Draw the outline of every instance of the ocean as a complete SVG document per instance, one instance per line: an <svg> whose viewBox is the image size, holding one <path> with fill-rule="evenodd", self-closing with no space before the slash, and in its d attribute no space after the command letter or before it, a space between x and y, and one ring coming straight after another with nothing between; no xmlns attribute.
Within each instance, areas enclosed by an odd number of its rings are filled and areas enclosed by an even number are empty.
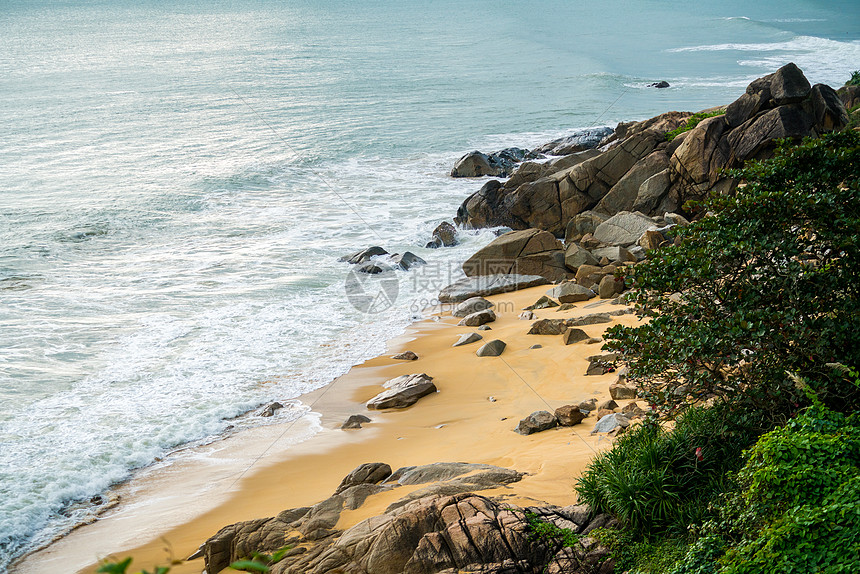
<svg viewBox="0 0 860 574"><path fill-rule="evenodd" d="M534 146L580 128L645 118L671 109L694 111L735 100L750 81L793 60L812 81L840 86L860 64L860 6L854 1L671 2L602 0L523 2L272 0L4 0L0 5L0 442L0 574L14 558L66 531L92 513L91 499L183 445L204 443L249 426L289 421L308 409L289 401L330 381L357 363L385 351L385 342L421 316L440 288L460 276L459 263L494 237L492 231L461 231L461 245L436 250L424 248L435 225L454 216L457 206L483 182L448 177L455 159L471 150ZM429 262L421 270L399 271L372 312L356 291L356 275L338 257L373 245L398 253L410 250ZM275 400L289 405L274 417L240 416ZM666 90L647 87L662 79L672 84Z"/></svg>

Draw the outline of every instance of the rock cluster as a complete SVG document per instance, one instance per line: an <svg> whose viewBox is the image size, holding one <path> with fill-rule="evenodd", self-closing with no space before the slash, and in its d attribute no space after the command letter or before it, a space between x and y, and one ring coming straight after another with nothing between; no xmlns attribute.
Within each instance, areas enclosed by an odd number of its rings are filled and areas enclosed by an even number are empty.
<svg viewBox="0 0 860 574"><path fill-rule="evenodd" d="M840 94L822 83L812 87L795 64L787 64L774 73L752 82L741 97L726 108L724 114L708 118L670 142L665 135L686 123L692 113L671 112L640 122L621 124L598 144L599 151L569 153L570 149L548 143L545 153L568 153L542 168L523 162L505 183L490 180L459 207L455 222L467 227L507 226L517 230L536 228L562 238L575 216L590 210L606 217L625 211L654 215L679 211L689 199L701 199L711 192L725 193L732 189L736 182L724 175L724 169L741 166L746 160L770 157L779 138L798 139L840 129L849 122L844 103L857 102L857 94L844 89Z"/></svg>
<svg viewBox="0 0 860 574"><path fill-rule="evenodd" d="M274 517L238 523L225 527L203 544L195 557L204 557L206 572L219 572L231 562L259 553L270 553L286 545L293 545L281 561L271 566L272 574L320 574L334 572L349 574L453 574L459 572L506 574L570 573L581 574L613 571L609 551L587 534L598 527L613 527L617 524L607 515L594 515L586 505L518 507L476 494L471 491L503 487L522 478L522 473L499 467L458 463L441 463L419 467L407 467L393 471L386 463L370 463L358 467L347 476L331 497L313 506L286 510ZM389 506L383 514L369 518L343 531L334 529L344 509L360 508L369 497L406 485L428 485ZM559 541L532 536L535 519L582 536L573 547L565 548Z"/></svg>

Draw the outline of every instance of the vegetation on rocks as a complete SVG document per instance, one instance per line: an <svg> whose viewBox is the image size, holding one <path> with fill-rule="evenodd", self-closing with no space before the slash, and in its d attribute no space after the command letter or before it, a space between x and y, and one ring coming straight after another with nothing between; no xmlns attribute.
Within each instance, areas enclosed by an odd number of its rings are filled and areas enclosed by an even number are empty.
<svg viewBox="0 0 860 574"><path fill-rule="evenodd" d="M608 347L629 362L629 378L654 407L652 418L620 439L612 449L596 457L578 484L579 497L599 510L612 513L624 528L606 535L616 563L631 572L671 572L675 574L737 574L777 572L856 572L860 567L860 420L855 413L860 405L860 282L860 133L845 130L791 147L784 141L772 159L752 163L731 174L745 183L732 195L714 196L699 206L708 215L678 232L676 245L659 249L631 275L639 308L650 321L636 328L614 327L607 332ZM674 427L661 428L657 417L675 420Z"/></svg>
<svg viewBox="0 0 860 574"><path fill-rule="evenodd" d="M671 141L681 134L694 128L703 120L712 117L723 115L727 112L725 109L716 110L707 112L699 112L694 114L681 126L666 133L666 140Z"/></svg>
<svg viewBox="0 0 860 574"><path fill-rule="evenodd" d="M860 70L852 72L850 77L848 81L846 81L845 86L860 86Z"/></svg>
<svg viewBox="0 0 860 574"><path fill-rule="evenodd" d="M607 332L608 347L630 361L629 380L638 384L646 398L666 415L707 399L740 403L770 412L776 423L806 400L785 371L808 379L824 401L838 410L860 406L860 394L833 364L860 365L860 162L860 133L852 131L829 134L795 147L781 146L773 159L751 163L733 174L747 183L735 195L712 197L703 207L713 214L678 232L681 244L656 251L649 260L635 268L636 299L649 322L635 328L614 327Z"/></svg>

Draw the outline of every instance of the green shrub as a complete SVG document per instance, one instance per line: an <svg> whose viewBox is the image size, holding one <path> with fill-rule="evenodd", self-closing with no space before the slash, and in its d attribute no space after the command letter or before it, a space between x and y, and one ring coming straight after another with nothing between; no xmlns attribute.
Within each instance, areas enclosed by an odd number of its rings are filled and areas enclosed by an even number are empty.
<svg viewBox="0 0 860 574"><path fill-rule="evenodd" d="M678 231L681 244L656 250L647 261L633 268L634 297L649 320L638 327L614 326L606 332L607 348L621 353L630 366L629 380L637 384L645 397L667 415L708 398L743 402L770 414L777 425L808 399L785 373L789 371L815 382L815 390L830 407L846 411L860 407L860 392L828 363L860 366L860 136L860 131L833 133L791 148L784 142L772 159L751 163L732 175L748 183L731 195L712 197L700 207L713 213Z"/></svg>
<svg viewBox="0 0 860 574"><path fill-rule="evenodd" d="M601 528L593 530L589 535L611 550L616 572L628 572L638 574L664 574L684 557L687 545L683 539L674 537L665 537L652 541L643 541L631 535L630 531L615 529L607 529Z"/></svg>
<svg viewBox="0 0 860 574"><path fill-rule="evenodd" d="M713 117L725 114L725 109L708 112L699 112L692 115L685 124L677 128L666 133L666 140L671 141L679 135L696 127L702 120Z"/></svg>
<svg viewBox="0 0 860 574"><path fill-rule="evenodd" d="M746 465L736 474L740 489L724 497L720 507L719 517L705 526L706 534L692 545L681 564L672 574L756 574L784 572L801 573L844 573L860 571L860 419L855 415L849 417L816 405L785 426L764 435L746 455Z"/></svg>
<svg viewBox="0 0 860 574"><path fill-rule="evenodd" d="M860 86L860 70L852 72L849 80L844 84L847 86Z"/></svg>
<svg viewBox="0 0 860 574"><path fill-rule="evenodd" d="M635 427L619 439L611 450L602 452L594 458L578 481L577 488L580 499L599 512L611 512L635 535L644 538L667 533L686 536L688 524L701 522L707 517L708 503L723 491L726 472L741 467L741 452L751 445L762 431L763 420L760 414L746 414L719 406L712 408L693 407L681 416L672 430L666 430L651 422Z"/></svg>

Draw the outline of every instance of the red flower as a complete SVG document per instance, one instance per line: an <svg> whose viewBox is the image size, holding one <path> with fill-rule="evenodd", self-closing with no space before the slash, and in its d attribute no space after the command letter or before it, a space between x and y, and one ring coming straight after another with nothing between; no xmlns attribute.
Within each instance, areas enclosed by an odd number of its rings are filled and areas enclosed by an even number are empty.
<svg viewBox="0 0 860 574"><path fill-rule="evenodd" d="M701 462L704 460L702 453L702 448L698 446L695 450L695 455L698 461Z"/></svg>

